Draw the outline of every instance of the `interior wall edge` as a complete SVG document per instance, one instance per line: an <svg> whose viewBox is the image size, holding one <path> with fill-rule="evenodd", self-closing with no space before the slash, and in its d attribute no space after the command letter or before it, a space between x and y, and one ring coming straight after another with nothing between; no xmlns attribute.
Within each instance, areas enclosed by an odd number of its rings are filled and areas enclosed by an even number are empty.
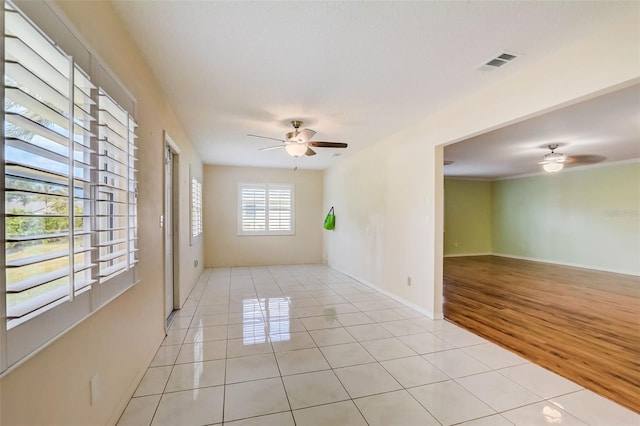
<svg viewBox="0 0 640 426"><path fill-rule="evenodd" d="M369 287L402 304L424 315L433 320L444 319L444 315L441 313L434 313L434 312L407 301L399 296L385 289L375 285L364 279L354 276L347 272L343 270L328 263L327 266Z"/></svg>

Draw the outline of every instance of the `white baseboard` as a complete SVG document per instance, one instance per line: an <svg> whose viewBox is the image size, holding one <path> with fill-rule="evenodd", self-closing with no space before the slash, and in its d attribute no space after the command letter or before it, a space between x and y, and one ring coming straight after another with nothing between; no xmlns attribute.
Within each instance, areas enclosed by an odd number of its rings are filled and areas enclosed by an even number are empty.
<svg viewBox="0 0 640 426"><path fill-rule="evenodd" d="M110 425L116 425L118 421L124 412L149 366L153 360L158 349L162 343L163 337L158 344L158 346L153 348L146 357L145 361L141 363L141 366L139 370L134 376L126 392L122 396L112 415L107 424Z"/></svg>
<svg viewBox="0 0 640 426"><path fill-rule="evenodd" d="M369 287L402 304L433 320L443 319L444 318L443 314L437 314L437 315L430 311L412 303L405 300L397 295L375 285L361 278L355 276L330 264L328 264L329 267Z"/></svg>
<svg viewBox="0 0 640 426"><path fill-rule="evenodd" d="M489 252L485 252L481 253L474 253L454 254L449 254L442 256L446 258L449 257L460 257L479 256L484 256L493 255L493 253Z"/></svg>
<svg viewBox="0 0 640 426"><path fill-rule="evenodd" d="M529 261L553 264L563 266L575 267L585 269L628 275L635 276L640 276L640 274L636 272L625 270L618 270L610 268L603 268L594 266L568 262L562 262L554 260L544 259L529 257L500 253L491 253L490 255Z"/></svg>

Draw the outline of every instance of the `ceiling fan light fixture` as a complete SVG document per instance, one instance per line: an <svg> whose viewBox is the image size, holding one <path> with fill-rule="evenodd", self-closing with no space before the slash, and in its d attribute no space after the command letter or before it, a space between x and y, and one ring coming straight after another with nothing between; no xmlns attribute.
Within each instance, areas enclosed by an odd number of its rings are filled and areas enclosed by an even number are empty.
<svg viewBox="0 0 640 426"><path fill-rule="evenodd" d="M551 162L543 164L543 168L546 172L553 173L559 172L559 171L563 169L564 165L562 162Z"/></svg>
<svg viewBox="0 0 640 426"><path fill-rule="evenodd" d="M302 143L290 143L285 146L285 149L287 153L293 157L299 157L305 154L306 153L308 148L306 144Z"/></svg>
<svg viewBox="0 0 640 426"><path fill-rule="evenodd" d="M554 152L560 146L557 144L552 144L548 146L551 152L547 154L543 157L545 159L540 163L545 171L550 173L554 173L558 172L563 169L566 159L566 155L559 153Z"/></svg>

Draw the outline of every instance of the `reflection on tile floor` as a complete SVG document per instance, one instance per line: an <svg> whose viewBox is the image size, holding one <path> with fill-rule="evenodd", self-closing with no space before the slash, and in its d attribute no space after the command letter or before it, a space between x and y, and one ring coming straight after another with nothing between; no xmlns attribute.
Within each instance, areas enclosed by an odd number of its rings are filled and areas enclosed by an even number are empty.
<svg viewBox="0 0 640 426"><path fill-rule="evenodd" d="M268 267L218 268L205 270L182 310L178 311L166 337L119 421L118 425L214 425L305 426L376 425L391 426L454 425L596 425L611 426L640 425L640 416L444 320L432 320L386 296L332 269L318 265Z"/></svg>

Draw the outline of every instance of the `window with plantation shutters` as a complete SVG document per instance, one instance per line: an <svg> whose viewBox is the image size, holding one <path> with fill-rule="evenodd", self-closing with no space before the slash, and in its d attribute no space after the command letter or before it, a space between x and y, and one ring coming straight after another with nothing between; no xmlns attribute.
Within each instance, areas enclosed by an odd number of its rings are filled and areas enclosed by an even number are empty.
<svg viewBox="0 0 640 426"><path fill-rule="evenodd" d="M202 222L202 184L194 177L192 177L191 184L191 226L192 230L191 232L192 242L202 233L203 229Z"/></svg>
<svg viewBox="0 0 640 426"><path fill-rule="evenodd" d="M268 216L267 214L268 231L273 232L292 232L292 189L288 186L280 186L270 185L268 188L267 198L268 202Z"/></svg>
<svg viewBox="0 0 640 426"><path fill-rule="evenodd" d="M92 278L91 205L92 139L92 109L95 103L91 97L91 91L95 89L84 72L34 28L15 10L8 8L5 12L5 55L4 92L5 123L4 127L5 185L6 313L10 328L48 306L69 299L95 282Z"/></svg>
<svg viewBox="0 0 640 426"><path fill-rule="evenodd" d="M3 148L4 160L1 164L4 173L2 206L4 210L4 251L1 256L4 268L0 280L0 318L6 319L0 329L0 372L62 333L135 283L134 265L137 261L137 215L135 151L135 124L129 112L118 105L99 84L100 77L85 72L66 53L35 26L31 20L9 1L5 1L2 15L4 22ZM110 79L110 91L115 86Z"/></svg>
<svg viewBox="0 0 640 426"><path fill-rule="evenodd" d="M294 186L278 184L244 184L239 184L238 195L238 235L295 235L294 216Z"/></svg>
<svg viewBox="0 0 640 426"><path fill-rule="evenodd" d="M126 271L136 263L137 242L136 201L135 132L136 124L126 111L116 104L101 88L99 94L99 139L97 199L97 220L99 277L104 280Z"/></svg>

